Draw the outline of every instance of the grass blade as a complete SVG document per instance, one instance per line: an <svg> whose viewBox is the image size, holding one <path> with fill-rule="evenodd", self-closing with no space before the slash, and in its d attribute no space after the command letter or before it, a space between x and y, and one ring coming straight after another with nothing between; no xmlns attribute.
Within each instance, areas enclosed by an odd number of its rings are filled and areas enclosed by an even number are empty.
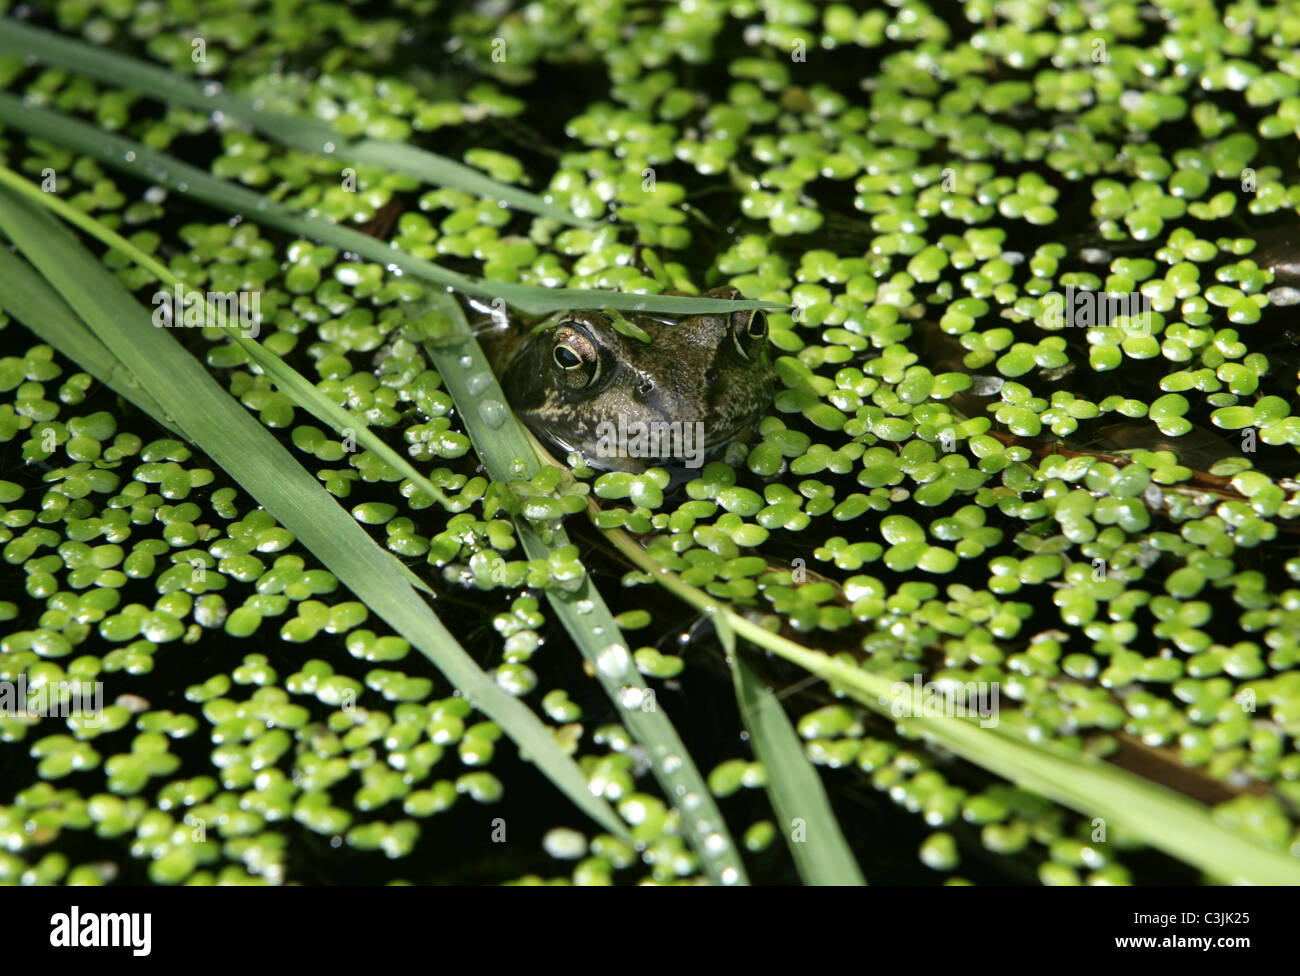
<svg viewBox="0 0 1300 976"><path fill-rule="evenodd" d="M225 323L224 310L207 303L208 321L224 326L231 339L245 349L251 359L295 402L339 433L350 429L361 444L407 478L417 488L440 502L447 502L445 496L403 456L370 430L366 422L321 393L319 389L275 354L233 325ZM187 295L204 296L183 282L168 268L111 229L56 197L45 193L6 167L0 166L0 184L7 185L130 258L165 284L179 288ZM398 564L410 583L425 592L433 592L399 560ZM102 348L101 344L77 321L80 332ZM113 363L121 364L105 349ZM35 281L45 284L32 272Z"/></svg>
<svg viewBox="0 0 1300 976"><path fill-rule="evenodd" d="M749 732L756 756L762 762L767 774L767 790L783 834L802 878L809 885L861 885L865 883L852 851L843 836L818 774L806 757L796 731L778 700L759 680L743 656L734 652L734 646L728 653L742 719ZM797 821L803 829L803 839L797 841L792 835L792 827Z"/></svg>
<svg viewBox="0 0 1300 976"><path fill-rule="evenodd" d="M0 123L87 155L134 178L150 181L230 213L237 213L257 223L334 246L384 265L398 268L426 282L489 301L499 298L524 312L539 314L575 308L609 307L623 311L652 311L683 314L721 312L761 307L779 309L789 307L770 302L624 293L576 289L552 289L480 279L458 273L408 254L366 234L307 215L185 163L134 140L106 132L61 113L29 105L13 95L0 92Z"/></svg>
<svg viewBox="0 0 1300 976"><path fill-rule="evenodd" d="M258 501L361 600L415 646L478 708L489 715L573 802L607 830L624 837L628 832L605 801L590 794L584 774L530 709L500 689L475 663L396 569L394 561L242 406L237 405L207 372L170 334L152 327L149 313L60 225L42 209L10 190L0 190L0 227L63 298L99 336L202 450Z"/></svg>
<svg viewBox="0 0 1300 976"><path fill-rule="evenodd" d="M998 728L981 728L972 718L912 715L909 686L905 695L887 679L766 630L703 591L682 581L622 530L605 530L605 534L631 561L688 604L717 615L738 635L804 668L875 711L891 717L910 734L928 739L982 768L1077 811L1124 827L1149 845L1198 868L1215 878L1233 882L1300 885L1300 859L1268 848L1217 824L1205 807L1175 792L1098 761L1085 759L1055 744L1030 741L1005 715Z"/></svg>
<svg viewBox="0 0 1300 976"><path fill-rule="evenodd" d="M510 206L574 226L593 226L566 210L522 189L495 181L480 171L448 158L406 144L369 139L349 140L324 121L262 110L251 100L224 92L214 84L202 85L158 66L99 47L95 47L10 18L0 20L0 52L38 58L45 63L119 87L135 90L148 96L179 104L206 114L217 111L246 123L270 138L300 150L356 163L366 163L432 184L453 187L480 196L501 200Z"/></svg>
<svg viewBox="0 0 1300 976"><path fill-rule="evenodd" d="M634 664L617 622L588 577L576 592L563 594L552 588L545 591L553 610L595 671L605 691L618 708L622 722L647 752L655 775L668 798L681 807L685 832L707 873L716 883L747 884L743 863L704 780L665 713L659 709ZM459 305L447 295L435 295L425 304L426 318L452 323L439 340L423 343L456 403L479 456L495 481L504 483L532 476L540 468L531 443L520 423L511 414L477 408L494 399L504 409L504 396L477 342L469 332ZM548 544L525 519L515 519L520 539L529 558L546 558L553 549L570 544L566 533L559 527ZM495 426L484 417L503 417Z"/></svg>
<svg viewBox="0 0 1300 976"><path fill-rule="evenodd" d="M85 326L61 298L29 264L6 249L0 247L0 308L25 325L42 340L78 363L91 375L129 401L174 434L185 436L150 394L139 385L121 363Z"/></svg>

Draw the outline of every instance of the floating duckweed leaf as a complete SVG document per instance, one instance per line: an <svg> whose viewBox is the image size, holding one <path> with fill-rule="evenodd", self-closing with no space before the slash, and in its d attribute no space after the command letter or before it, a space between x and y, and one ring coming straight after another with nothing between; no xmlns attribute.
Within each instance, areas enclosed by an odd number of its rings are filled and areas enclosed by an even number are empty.
<svg viewBox="0 0 1300 976"><path fill-rule="evenodd" d="M607 307L604 311L609 318L614 329L621 334L645 343L652 342L651 335L631 321L618 314L617 310Z"/></svg>

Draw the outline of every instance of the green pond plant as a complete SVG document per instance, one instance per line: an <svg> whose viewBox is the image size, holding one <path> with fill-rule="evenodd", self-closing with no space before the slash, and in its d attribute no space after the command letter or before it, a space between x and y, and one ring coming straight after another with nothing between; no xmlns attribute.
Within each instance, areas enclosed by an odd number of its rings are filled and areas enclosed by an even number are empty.
<svg viewBox="0 0 1300 976"><path fill-rule="evenodd" d="M460 880L861 884L891 880L893 836L862 838L846 793L865 785L916 850L916 872L952 885L1002 877L962 863L975 847L1043 883L1300 882L1300 682L1296 342L1286 323L1299 292L1300 5L1173 3L1157 22L1126 1L1095 4L707 2L620 15L564 0L533 0L489 18L471 5L408 0L385 17L318 3L319 35L284 3L249 11L63 0L0 24L0 310L0 441L10 445L0 483L1 683L25 689L28 709L0 711L0 751L10 772L0 804L0 880L17 883L289 883L329 869L303 853L313 835L369 857L384 880L436 880L453 869L426 819L516 851L515 875L455 873ZM455 295L525 316L577 309L682 315L764 309L778 383L772 406L749 436L697 470L594 471L580 455L555 460L519 425ZM516 848L530 788L566 798L535 851ZM534 104L552 71L599 80L604 90ZM410 58L435 32L459 68ZM724 283L743 300L698 297ZM255 294L257 314L221 300ZM522 761L549 782L525 788Z"/></svg>

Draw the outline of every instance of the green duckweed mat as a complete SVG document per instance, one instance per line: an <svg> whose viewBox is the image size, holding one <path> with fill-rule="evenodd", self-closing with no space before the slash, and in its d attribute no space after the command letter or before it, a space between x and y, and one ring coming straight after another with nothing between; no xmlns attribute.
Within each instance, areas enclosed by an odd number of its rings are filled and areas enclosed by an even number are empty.
<svg viewBox="0 0 1300 976"><path fill-rule="evenodd" d="M1300 868L1300 3L1169 2L650 3L254 0L0 2L0 882L13 884L562 883L1054 884L1296 883ZM588 308L711 309L681 297L726 284L767 308L777 393L757 428L697 471L609 473L534 456L468 332L489 305L531 312L572 307L594 288ZM239 337L198 308L192 328L159 328L157 294L195 291L256 298Z"/></svg>

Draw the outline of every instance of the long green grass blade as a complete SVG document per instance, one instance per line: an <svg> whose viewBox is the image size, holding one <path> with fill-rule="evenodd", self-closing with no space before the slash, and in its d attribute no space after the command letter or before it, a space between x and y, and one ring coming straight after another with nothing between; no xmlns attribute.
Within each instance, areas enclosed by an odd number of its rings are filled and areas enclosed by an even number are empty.
<svg viewBox="0 0 1300 976"><path fill-rule="evenodd" d="M225 311L205 301L204 293L185 284L168 268L98 221L55 196L45 193L6 167L0 166L0 182L60 216L68 222L122 253L161 281L205 302L208 315L206 321L225 328L232 341L240 345L287 396L339 433L351 430L359 443L407 478L416 488L442 503L448 500L405 456L396 451L370 429L364 420L327 397L313 384L281 359L234 324L225 322ZM399 562L409 582L426 592L432 592L425 583ZM80 332L102 348L101 344L78 322Z"/></svg>
<svg viewBox="0 0 1300 976"><path fill-rule="evenodd" d="M680 808L685 832L710 879L723 884L748 883L742 860L706 784L677 733L638 671L618 625L596 587L586 577L576 591L562 594L553 588L546 591L551 607L594 670L606 693L619 709L621 721L647 752L655 775L668 798ZM477 342L469 332L459 305L447 296L435 295L411 311L422 318L439 322L440 340L423 343L456 403L479 456L495 481L503 483L530 477L540 468L531 442L516 418L504 410L504 396ZM527 556L544 560L553 550L570 544L562 526L548 543L526 520L516 518L516 526ZM493 401L502 409L482 408Z"/></svg>
<svg viewBox="0 0 1300 976"><path fill-rule="evenodd" d="M8 189L0 191L0 228L109 348L205 453L247 491L370 608L421 651L477 707L496 721L521 749L581 809L608 830L626 838L628 832L605 801L590 794L585 776L532 711L499 688L475 663L396 569L393 561L264 427L233 401L202 366L166 331L153 328L149 313L72 236L40 207Z"/></svg>
<svg viewBox="0 0 1300 976"><path fill-rule="evenodd" d="M513 207L574 226L592 226L568 211L532 193L496 181L477 170L449 158L402 143L368 139L350 140L321 120L261 110L254 101L222 91L215 83L202 85L160 67L99 47L95 47L10 18L0 19L0 52L37 58L47 64L206 113L217 112L246 123L259 132L282 143L307 152L328 155L341 161L370 164L436 185L452 187L477 195L500 200Z"/></svg>
<svg viewBox="0 0 1300 976"><path fill-rule="evenodd" d="M78 363L92 376L132 403L174 434L185 436L149 393L139 386L121 363L84 325L56 292L23 259L0 247L0 307L47 343Z"/></svg>
<svg viewBox="0 0 1300 976"><path fill-rule="evenodd" d="M897 688L894 682L770 632L703 591L682 581L622 530L605 530L605 534L632 562L688 604L712 613L739 636L804 668L875 711L891 717L907 732L934 742L978 766L1073 809L1112 825L1119 824L1145 843L1202 870L1215 879L1233 882L1300 885L1300 858L1269 849L1218 824L1201 804L1103 762L1087 759L1054 744L1031 741L1006 714L997 728L982 728L970 717L915 714L910 688Z"/></svg>
<svg viewBox="0 0 1300 976"><path fill-rule="evenodd" d="M649 311L684 314L731 311L752 308L785 308L776 303L570 289L552 289L486 280L464 275L415 257L363 233L298 212L278 202L221 179L134 140L106 132L61 113L26 104L14 95L0 92L0 123L96 158L105 165L142 180L151 181L230 213L237 213L257 223L331 245L389 267L398 268L424 281L488 301L499 299L525 312L537 314L576 308L612 308L622 311Z"/></svg>
<svg viewBox="0 0 1300 976"><path fill-rule="evenodd" d="M761 683L744 656L734 653L734 643L729 656L742 718L757 757L762 763L767 775L767 790L783 834L802 879L809 885L861 885L866 884L852 851L844 838L818 775L804 754L799 736L776 697Z"/></svg>

